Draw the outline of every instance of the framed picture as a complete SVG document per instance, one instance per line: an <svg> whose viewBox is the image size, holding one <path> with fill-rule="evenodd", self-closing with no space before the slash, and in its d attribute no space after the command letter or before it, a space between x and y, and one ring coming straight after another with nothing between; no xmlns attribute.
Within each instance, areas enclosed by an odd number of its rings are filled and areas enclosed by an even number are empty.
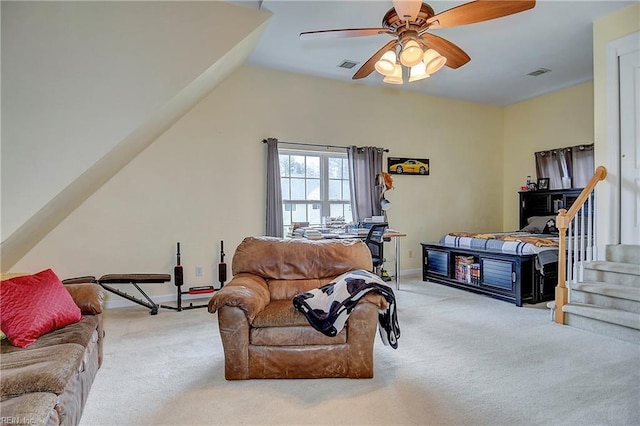
<svg viewBox="0 0 640 426"><path fill-rule="evenodd" d="M388 174L405 175L420 175L424 176L429 175L429 159L406 158L402 157L387 157L388 169Z"/></svg>
<svg viewBox="0 0 640 426"><path fill-rule="evenodd" d="M539 190L548 190L549 188L549 183L550 179L548 178L538 178L537 185Z"/></svg>

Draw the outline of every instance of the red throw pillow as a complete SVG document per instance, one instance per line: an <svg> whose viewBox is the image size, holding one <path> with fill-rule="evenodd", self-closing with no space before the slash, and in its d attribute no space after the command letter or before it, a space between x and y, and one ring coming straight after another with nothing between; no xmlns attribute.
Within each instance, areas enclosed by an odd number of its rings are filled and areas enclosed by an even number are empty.
<svg viewBox="0 0 640 426"><path fill-rule="evenodd" d="M36 274L12 278L0 282L0 328L7 336L12 345L24 348L32 344L42 335L78 321L82 318L80 310L60 280L50 268Z"/></svg>

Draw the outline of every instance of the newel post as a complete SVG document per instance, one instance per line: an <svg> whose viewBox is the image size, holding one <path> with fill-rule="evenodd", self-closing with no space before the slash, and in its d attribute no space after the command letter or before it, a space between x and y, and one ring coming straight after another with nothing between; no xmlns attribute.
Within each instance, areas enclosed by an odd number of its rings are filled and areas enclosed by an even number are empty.
<svg viewBox="0 0 640 426"><path fill-rule="evenodd" d="M566 209L560 209L556 218L556 226L559 231L558 268L558 283L555 290L555 302L554 321L559 324L565 324L565 314L562 307L568 303L568 290L566 286L566 268L567 264L566 237L569 222Z"/></svg>

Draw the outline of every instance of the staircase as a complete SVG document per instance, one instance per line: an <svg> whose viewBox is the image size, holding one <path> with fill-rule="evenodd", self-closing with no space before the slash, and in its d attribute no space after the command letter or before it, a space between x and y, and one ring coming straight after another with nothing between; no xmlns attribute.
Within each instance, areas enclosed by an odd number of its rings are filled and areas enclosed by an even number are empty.
<svg viewBox="0 0 640 426"><path fill-rule="evenodd" d="M583 270L582 281L568 281L569 293L569 303L561 307L565 313L565 324L571 326L633 343L640 344L640 246L628 245L609 245L606 250L606 261L592 261L583 263ZM551 302L548 306L552 309L552 319L554 314L555 303Z"/></svg>

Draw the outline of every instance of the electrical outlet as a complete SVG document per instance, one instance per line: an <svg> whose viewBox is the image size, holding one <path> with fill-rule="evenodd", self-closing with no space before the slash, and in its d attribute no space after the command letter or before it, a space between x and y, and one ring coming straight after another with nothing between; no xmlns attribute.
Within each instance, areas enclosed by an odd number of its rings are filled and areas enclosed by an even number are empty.
<svg viewBox="0 0 640 426"><path fill-rule="evenodd" d="M413 252L414 251L410 250L408 252L408 257L411 258L413 257Z"/></svg>
<svg viewBox="0 0 640 426"><path fill-rule="evenodd" d="M202 266L196 266L195 271L196 278L197 277L202 277L203 273L203 270Z"/></svg>

